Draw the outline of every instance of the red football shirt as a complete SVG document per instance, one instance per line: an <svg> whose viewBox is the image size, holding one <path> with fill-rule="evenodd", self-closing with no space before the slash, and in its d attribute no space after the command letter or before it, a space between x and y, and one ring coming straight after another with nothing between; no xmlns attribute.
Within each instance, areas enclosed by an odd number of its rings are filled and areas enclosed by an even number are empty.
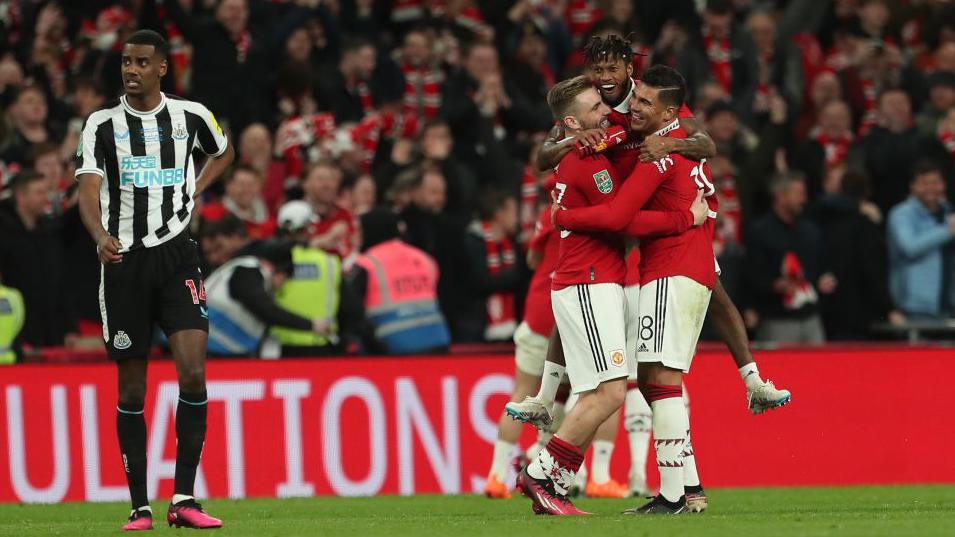
<svg viewBox="0 0 955 537"><path fill-rule="evenodd" d="M553 279L552 287L555 291L574 284L623 283L626 272L623 256L623 241L621 237L611 233L596 234L561 231L560 235L558 260ZM581 156L573 151L563 157L556 170L557 203L566 208L581 208L600 204L611 199L616 195L620 185L615 182L615 171L606 157L600 154Z"/></svg>
<svg viewBox="0 0 955 537"><path fill-rule="evenodd" d="M552 287L555 291L574 284L615 283L623 284L627 273L624 261L623 240L619 235L610 233L573 233L569 231L561 231L560 250ZM605 156L599 154L582 157L572 151L564 157L556 170L558 203L565 208L583 208L611 201L621 188L614 169ZM662 211L631 211L628 216L640 230L639 235L682 233L692 225L692 214L688 211L689 203L683 209Z"/></svg>
<svg viewBox="0 0 955 537"><path fill-rule="evenodd" d="M640 154L639 145L642 139L631 130L629 104L633 93L632 89L620 104L613 108L608 116L608 120L611 124L625 127L628 137L625 142L609 148L605 153L616 169L619 176L624 178L629 177L639 161ZM640 284L640 248L632 248L626 259L627 273L624 286L630 286ZM678 118L695 118L692 112L684 102L678 113ZM674 137L686 138L685 133L680 129L673 133ZM717 210L711 206L711 210Z"/></svg>
<svg viewBox="0 0 955 537"><path fill-rule="evenodd" d="M709 195L716 191L708 181L709 172L705 162L691 161L680 155L670 155L658 161L647 163L639 163L621 188L618 196L603 205L574 210L560 211L557 215L557 224L564 228L576 231L601 232L623 232L629 235L640 233L642 229L631 215L642 208L660 211L686 211L701 188ZM716 275L714 269L712 245L713 227L708 221L704 226L690 229L678 235L645 238L641 243L641 285L668 276L683 276L688 277L710 288L714 287ZM671 135L679 128L679 120L675 121L656 134Z"/></svg>
<svg viewBox="0 0 955 537"><path fill-rule="evenodd" d="M633 247L627 255L626 260L627 275L626 276L624 286L628 287L640 284L640 247Z"/></svg>
<svg viewBox="0 0 955 537"><path fill-rule="evenodd" d="M319 221L310 227L310 233L311 237L321 236L327 233L334 226L340 222L345 224L347 231L338 242L336 246L328 250L331 253L339 255L342 259L346 258L354 250L355 246L353 242L357 229L357 225L356 220L352 213L346 209L336 205L329 214L320 217Z"/></svg>
<svg viewBox="0 0 955 537"><path fill-rule="evenodd" d="M530 250L543 254L533 274L524 306L524 320L534 332L548 337L555 323L551 302L551 289L553 273L557 265L560 241L559 236L551 222L549 210L543 210L536 223L535 232L528 246Z"/></svg>

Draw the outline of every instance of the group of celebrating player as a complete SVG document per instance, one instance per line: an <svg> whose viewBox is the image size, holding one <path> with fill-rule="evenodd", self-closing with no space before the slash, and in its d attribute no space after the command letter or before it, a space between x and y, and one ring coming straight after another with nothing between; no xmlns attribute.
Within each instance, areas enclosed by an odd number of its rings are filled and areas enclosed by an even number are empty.
<svg viewBox="0 0 955 537"><path fill-rule="evenodd" d="M525 320L516 333L516 380L511 402L505 407L485 492L490 497L509 497L506 475L520 432L520 421L539 428L538 442L528 451L517 479L517 487L532 500L535 514L585 515L568 500L569 492L585 480L587 495L605 497L647 494L645 468L651 429L660 477L660 491L649 503L625 512L629 514L674 514L705 511L707 502L696 467L682 380L689 370L706 313L735 360L746 386L749 410L755 414L788 403L792 395L760 377L739 312L720 284L712 246L718 203L705 158L715 155L715 146L685 106L686 89L683 77L671 67L653 66L634 82L631 44L618 36L594 37L585 48L587 74L559 82L549 92L547 101L559 125L539 153L539 167L555 169L551 210L542 214L527 258L535 271L527 301ZM629 488L609 477L609 465L621 406L624 410L631 455ZM594 444L591 479L582 479L584 452ZM565 405L556 401L565 372L572 388Z"/></svg>

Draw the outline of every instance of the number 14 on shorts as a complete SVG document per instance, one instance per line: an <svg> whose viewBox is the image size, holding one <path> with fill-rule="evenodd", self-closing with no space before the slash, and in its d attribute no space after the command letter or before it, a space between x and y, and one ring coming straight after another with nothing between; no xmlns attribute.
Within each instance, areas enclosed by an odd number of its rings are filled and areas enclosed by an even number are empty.
<svg viewBox="0 0 955 537"><path fill-rule="evenodd" d="M186 279L184 282L186 287L189 289L194 304L199 305L207 300L203 280L198 280L198 286L195 279Z"/></svg>

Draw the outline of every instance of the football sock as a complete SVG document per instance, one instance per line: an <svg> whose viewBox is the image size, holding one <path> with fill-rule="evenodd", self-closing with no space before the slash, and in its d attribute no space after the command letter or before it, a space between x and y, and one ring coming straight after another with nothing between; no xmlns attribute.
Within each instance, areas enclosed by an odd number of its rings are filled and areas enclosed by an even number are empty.
<svg viewBox="0 0 955 537"><path fill-rule="evenodd" d="M192 497L197 468L199 463L206 433L207 409L207 393L204 391L196 393L180 392L176 418L177 445L174 493Z"/></svg>
<svg viewBox="0 0 955 537"><path fill-rule="evenodd" d="M739 368L739 371L744 382L747 388L754 388L764 383L760 376L757 365L754 361Z"/></svg>
<svg viewBox="0 0 955 537"><path fill-rule="evenodd" d="M565 495L573 485L576 472L579 470L584 457L583 453L575 446L554 436L533 462L528 466L527 470L530 476L539 480L549 479L554 485L557 494Z"/></svg>
<svg viewBox="0 0 955 537"><path fill-rule="evenodd" d="M556 401L552 407L552 423L550 427L551 432L545 434L551 434L557 431L562 423L563 420L566 415L565 406L565 402ZM549 436L543 443L545 446L547 441L551 438Z"/></svg>
<svg viewBox="0 0 955 537"><path fill-rule="evenodd" d="M678 501L684 494L683 458L682 454L689 424L686 409L682 399L682 390L680 386L647 384L643 390L652 410L652 425L655 435L655 445L657 464L660 475L660 494L667 500L673 502Z"/></svg>
<svg viewBox="0 0 955 537"><path fill-rule="evenodd" d="M684 487L697 487L701 485L695 460L694 450L693 448L689 428L686 432L686 440L683 446L683 450L681 454L683 461Z"/></svg>
<svg viewBox="0 0 955 537"><path fill-rule="evenodd" d="M540 452L547 444L553 436L553 433L541 431L538 431L537 439L535 443L528 447L525 453L529 461L533 461L538 456Z"/></svg>
<svg viewBox="0 0 955 537"><path fill-rule="evenodd" d="M119 402L117 406L117 432L127 480L133 510L148 506L146 479L147 460L146 455L147 432L144 416L144 408L142 403L134 404Z"/></svg>
<svg viewBox="0 0 955 537"><path fill-rule="evenodd" d="M593 443L593 455L591 465L592 479L595 483L602 484L610 481L610 463L614 447L614 442L603 440L595 440Z"/></svg>
<svg viewBox="0 0 955 537"><path fill-rule="evenodd" d="M491 469L490 473L500 482L504 482L507 476L508 465L516 448L516 444L502 440L496 440L494 447Z"/></svg>
<svg viewBox="0 0 955 537"><path fill-rule="evenodd" d="M544 364L544 370L542 376L540 389L537 396L545 405L550 405L554 403L555 398L566 368L563 366L552 362L546 361Z"/></svg>
<svg viewBox="0 0 955 537"><path fill-rule="evenodd" d="M179 503L183 501L194 499L194 497L190 495L178 494L174 494L173 499L172 497L171 503L174 505Z"/></svg>
<svg viewBox="0 0 955 537"><path fill-rule="evenodd" d="M630 464L630 475L636 475L645 479L650 437L652 428L652 414L650 406L639 389L632 389L627 392L625 402L625 414L624 423L627 433L631 459Z"/></svg>

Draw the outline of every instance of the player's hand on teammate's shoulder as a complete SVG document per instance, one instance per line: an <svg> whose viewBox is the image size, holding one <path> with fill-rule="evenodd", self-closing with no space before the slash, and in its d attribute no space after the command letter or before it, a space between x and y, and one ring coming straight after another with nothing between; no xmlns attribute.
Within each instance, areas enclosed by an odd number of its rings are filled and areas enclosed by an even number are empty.
<svg viewBox="0 0 955 537"><path fill-rule="evenodd" d="M709 213L709 207L704 198L704 193L702 189L700 189L694 201L690 206L690 210L694 218L694 227L700 226L707 220Z"/></svg>
<svg viewBox="0 0 955 537"><path fill-rule="evenodd" d="M591 153L583 150L588 148L592 148L603 142L606 134L605 129L599 128L593 129L585 129L574 133L575 144L580 152L586 155Z"/></svg>
<svg viewBox="0 0 955 537"><path fill-rule="evenodd" d="M109 235L103 235L97 242L97 252L100 262L104 264L113 263L118 263L122 261L122 254L119 253L122 248L121 242L116 238Z"/></svg>
<svg viewBox="0 0 955 537"><path fill-rule="evenodd" d="M669 155L672 151L672 141L675 139L656 135L651 135L646 137L642 143L638 146L640 151L640 160L643 162L650 162L659 160Z"/></svg>

